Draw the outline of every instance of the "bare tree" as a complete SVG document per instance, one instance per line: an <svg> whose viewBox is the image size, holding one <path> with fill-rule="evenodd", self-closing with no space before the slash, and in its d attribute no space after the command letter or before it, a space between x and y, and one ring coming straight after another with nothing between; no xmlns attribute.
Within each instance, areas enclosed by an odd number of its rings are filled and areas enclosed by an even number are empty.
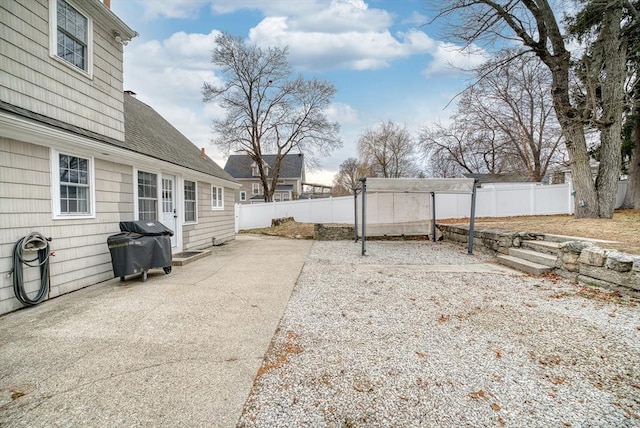
<svg viewBox="0 0 640 428"><path fill-rule="evenodd" d="M426 159L432 176L445 177L452 177L465 173L482 173L497 174L505 172L505 164L506 158L501 155L502 150L496 138L495 132L490 128L469 120L463 115L457 114L452 117L452 123L446 127L439 124L423 128L420 135L420 143L424 158Z"/></svg>
<svg viewBox="0 0 640 428"><path fill-rule="evenodd" d="M336 91L331 83L314 79L306 80L301 77L293 78L287 59L287 49L271 48L264 50L254 45L247 44L240 38L222 32L215 40L216 46L212 55L212 63L220 69L226 79L226 83L219 85L205 82L202 90L204 102L217 101L226 111L226 117L212 121L215 135L213 143L226 153L237 151L246 153L257 165L264 191L266 201L271 201L279 177L282 160L291 152L303 153L308 166L314 166L317 156L326 155L343 144L338 136L339 124L328 120L325 112ZM267 154L276 154L276 161L268 168L262 157Z"/></svg>
<svg viewBox="0 0 640 428"><path fill-rule="evenodd" d="M381 123L375 127L367 130L358 140L358 149L362 162L370 165L377 176L388 178L413 177L418 174L419 169L416 163L415 143L406 128L391 121Z"/></svg>
<svg viewBox="0 0 640 428"><path fill-rule="evenodd" d="M506 172L526 172L532 181L541 181L550 166L563 161L562 144L562 132L556 119L550 92L551 78L549 70L532 54L518 54L511 51L505 51L495 60L489 62L477 70L477 83L463 92L458 108L458 114L466 118L465 123L473 123L475 127L486 127L486 133L490 130L496 135L492 136L498 143L492 146L501 150L496 155L501 158L502 170ZM513 59L497 67L506 58Z"/></svg>
<svg viewBox="0 0 640 428"><path fill-rule="evenodd" d="M542 61L551 70L552 82L551 91L556 115L564 133L566 147L569 157L575 194L575 218L600 217L611 217L615 192L610 191L616 184L620 166L609 160L602 165L595 184L592 178L587 145L584 131L585 113L573 104L570 95L570 83L571 55L568 50L554 11L547 0L454 0L441 9L440 17L456 17L452 27L459 29L456 35L466 43L471 44L483 39L493 41L497 37L520 41ZM616 10L629 2L622 0L607 2L593 0L602 6L606 6L600 30L606 30L608 34L603 41L603 45L616 50L615 57L619 53L615 44L620 42L616 29L623 21L615 21ZM613 69L620 66L619 58L607 58L605 47L604 63L611 67L610 73L617 73ZM613 127L619 118L607 116L608 127ZM616 96L611 94L611 102L618 102ZM605 152L610 154L611 148L607 147Z"/></svg>
<svg viewBox="0 0 640 428"><path fill-rule="evenodd" d="M342 162L338 172L334 178L332 193L333 196L344 196L353 194L353 189L358 187L360 178L376 176L373 169L368 165L359 161L355 158L351 157Z"/></svg>

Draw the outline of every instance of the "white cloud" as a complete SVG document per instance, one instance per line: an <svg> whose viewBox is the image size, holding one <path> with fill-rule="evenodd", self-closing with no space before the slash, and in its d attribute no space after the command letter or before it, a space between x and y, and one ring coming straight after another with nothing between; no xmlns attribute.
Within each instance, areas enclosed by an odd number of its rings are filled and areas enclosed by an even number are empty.
<svg viewBox="0 0 640 428"><path fill-rule="evenodd" d="M392 17L387 11L380 9L370 9L366 3L362 0L333 0L329 7L324 7L313 14L305 14L296 16L292 21L292 31L301 30L309 32L337 33L359 31L365 32L376 31L385 31L392 23Z"/></svg>
<svg viewBox="0 0 640 428"><path fill-rule="evenodd" d="M291 63L299 68L316 70L342 68L359 70L383 68L389 65L394 59L403 58L418 53L427 53L437 45L427 34L416 30L398 34L398 38L394 37L388 30L378 31L330 33L299 31L292 30L289 17L268 17L249 31L249 41L263 47L274 46L288 46L290 54L289 58Z"/></svg>
<svg viewBox="0 0 640 428"><path fill-rule="evenodd" d="M469 48L463 49L459 46L450 43L442 42L438 42L436 48L431 51L431 55L433 56L433 60L423 72L426 77L443 74L449 74L456 71L468 71L477 67L488 60L491 56L485 50L473 46Z"/></svg>
<svg viewBox="0 0 640 428"><path fill-rule="evenodd" d="M357 110L351 106L347 104L341 103L332 103L326 111L325 113L327 117L331 121L337 121L343 125L351 125L359 123L359 116Z"/></svg>
<svg viewBox="0 0 640 428"><path fill-rule="evenodd" d="M422 26L427 24L430 22L430 18L427 16L416 11L413 11L409 17L404 19L402 22L406 24L412 24L418 26Z"/></svg>

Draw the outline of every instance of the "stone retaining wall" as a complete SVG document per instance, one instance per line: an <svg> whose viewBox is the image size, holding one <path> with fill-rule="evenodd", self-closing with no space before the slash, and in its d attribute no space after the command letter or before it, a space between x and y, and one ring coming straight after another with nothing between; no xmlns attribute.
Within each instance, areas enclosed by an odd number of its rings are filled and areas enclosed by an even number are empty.
<svg viewBox="0 0 640 428"><path fill-rule="evenodd" d="M314 240L353 240L355 235L354 234L354 226L338 226L332 225L328 226L323 224L314 224Z"/></svg>
<svg viewBox="0 0 640 428"><path fill-rule="evenodd" d="M474 232L474 245L481 245L492 250L503 254L507 254L510 247L520 247L520 235L517 233L488 229L480 230L476 229ZM439 224L435 227L441 231L444 240L467 244L469 240L469 226L460 226Z"/></svg>
<svg viewBox="0 0 640 428"><path fill-rule="evenodd" d="M622 290L631 290L636 293L640 292L640 256L633 255L603 248L596 246L589 242L577 241L569 241L561 244L558 253L558 259L556 263L556 272L563 277L610 288L614 288Z"/></svg>
<svg viewBox="0 0 640 428"><path fill-rule="evenodd" d="M599 247L590 242L578 241L568 241L560 244L558 251L556 264L554 272L563 277L616 290L640 294L640 256L633 255ZM506 232L497 230L476 230L474 232L474 245L481 245L496 252L507 254L510 247L520 247L524 240L543 240L544 235L525 233ZM467 244L469 237L469 226L436 225L442 232L445 240Z"/></svg>

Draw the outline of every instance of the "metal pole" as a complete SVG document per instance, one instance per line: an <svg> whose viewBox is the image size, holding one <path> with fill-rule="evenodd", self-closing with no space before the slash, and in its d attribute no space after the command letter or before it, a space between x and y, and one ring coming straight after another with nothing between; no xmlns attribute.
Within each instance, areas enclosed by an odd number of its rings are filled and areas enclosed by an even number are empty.
<svg viewBox="0 0 640 428"><path fill-rule="evenodd" d="M475 215L476 195L476 185L479 179L475 179L474 181L471 200L470 226L469 233L468 254L473 254L474 230Z"/></svg>
<svg viewBox="0 0 640 428"><path fill-rule="evenodd" d="M361 232L362 248L361 255L365 255L366 251L366 193L366 178L359 179L362 183L362 210L361 208L362 214L362 234Z"/></svg>
<svg viewBox="0 0 640 428"><path fill-rule="evenodd" d="M431 192L432 210L432 238L433 242L436 242L436 222L435 224L436 218L435 197L435 192Z"/></svg>
<svg viewBox="0 0 640 428"><path fill-rule="evenodd" d="M357 214L357 198L358 190L359 189L355 188L353 189L354 195L354 242L358 242L358 234L357 227L358 229Z"/></svg>

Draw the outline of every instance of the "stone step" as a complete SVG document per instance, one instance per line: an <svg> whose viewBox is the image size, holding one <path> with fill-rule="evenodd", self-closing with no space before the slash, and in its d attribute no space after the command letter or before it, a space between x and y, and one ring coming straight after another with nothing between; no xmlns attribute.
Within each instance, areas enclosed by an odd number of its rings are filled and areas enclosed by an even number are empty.
<svg viewBox="0 0 640 428"><path fill-rule="evenodd" d="M528 249L547 254L557 255L557 251L559 247L560 243L556 242L545 241L537 240L522 240L521 243L521 248Z"/></svg>
<svg viewBox="0 0 640 428"><path fill-rule="evenodd" d="M579 237L562 235L552 234L544 234L544 241L563 243L561 242L574 241L582 241L591 242L595 244L616 244L620 242L616 241L613 241L600 239Z"/></svg>
<svg viewBox="0 0 640 428"><path fill-rule="evenodd" d="M513 247L509 249L509 255L515 257L519 258L542 265L550 267L555 267L557 256L550 254L527 249Z"/></svg>
<svg viewBox="0 0 640 428"><path fill-rule="evenodd" d="M210 256L213 252L209 249L204 250L195 250L187 251L175 254L172 257L172 266L182 266L200 259L204 257Z"/></svg>
<svg viewBox="0 0 640 428"><path fill-rule="evenodd" d="M497 258L498 262L504 265L512 268L518 270L534 275L540 275L544 273L549 272L553 270L553 268L516 257L511 256L507 255L498 255Z"/></svg>

